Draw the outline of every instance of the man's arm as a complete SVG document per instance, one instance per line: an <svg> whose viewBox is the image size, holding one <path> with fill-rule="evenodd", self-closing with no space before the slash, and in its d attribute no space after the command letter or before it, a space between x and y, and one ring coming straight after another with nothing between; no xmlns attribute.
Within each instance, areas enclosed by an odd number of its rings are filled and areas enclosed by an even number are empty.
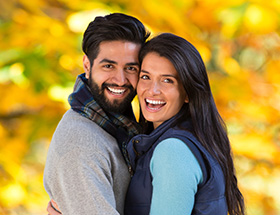
<svg viewBox="0 0 280 215"><path fill-rule="evenodd" d="M102 154L101 154L98 147L92 148L80 147L76 147L67 151L67 153L62 156L57 153L51 147L50 149L44 175L44 185L50 196L52 198L56 201L63 214L71 215L82 214L119 214L116 210L115 196L113 190L113 184L109 159ZM101 142L99 145L102 146Z"/></svg>

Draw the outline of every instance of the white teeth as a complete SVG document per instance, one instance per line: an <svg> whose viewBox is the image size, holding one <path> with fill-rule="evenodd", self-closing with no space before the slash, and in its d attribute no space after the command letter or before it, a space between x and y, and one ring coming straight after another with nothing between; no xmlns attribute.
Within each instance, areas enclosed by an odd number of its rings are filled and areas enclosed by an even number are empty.
<svg viewBox="0 0 280 215"><path fill-rule="evenodd" d="M108 87L108 89L112 92L116 94L121 94L125 92L125 89L116 89Z"/></svg>
<svg viewBox="0 0 280 215"><path fill-rule="evenodd" d="M165 104L165 102L157 100L154 100L146 99L146 102L154 105Z"/></svg>

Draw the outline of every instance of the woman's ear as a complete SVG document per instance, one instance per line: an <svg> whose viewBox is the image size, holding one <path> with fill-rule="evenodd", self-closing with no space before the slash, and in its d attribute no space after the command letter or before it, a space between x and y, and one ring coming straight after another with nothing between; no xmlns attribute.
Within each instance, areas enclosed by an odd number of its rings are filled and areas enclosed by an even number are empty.
<svg viewBox="0 0 280 215"><path fill-rule="evenodd" d="M90 66L90 62L86 54L85 56L84 54L83 59L83 67L86 75L85 76L88 80L90 76L90 70L91 70Z"/></svg>
<svg viewBox="0 0 280 215"><path fill-rule="evenodd" d="M189 103L189 99L187 95L186 94L185 103Z"/></svg>

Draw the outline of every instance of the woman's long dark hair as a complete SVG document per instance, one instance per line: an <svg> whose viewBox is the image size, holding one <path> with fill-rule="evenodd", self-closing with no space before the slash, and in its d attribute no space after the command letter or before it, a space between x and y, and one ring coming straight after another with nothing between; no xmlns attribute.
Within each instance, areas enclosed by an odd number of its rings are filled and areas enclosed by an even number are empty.
<svg viewBox="0 0 280 215"><path fill-rule="evenodd" d="M211 155L217 159L223 170L226 182L226 196L229 213L231 215L245 215L244 199L237 185L237 180L233 162L231 149L225 124L220 115L215 104L210 87L208 77L204 63L197 49L190 43L181 37L168 33L163 33L147 42L147 43L142 49L139 56L140 63L142 63L144 57L149 53L153 52L157 53L161 56L167 58L174 66L178 73L189 99L189 108L186 108L186 115L190 115L191 117L194 129L194 134Z"/></svg>

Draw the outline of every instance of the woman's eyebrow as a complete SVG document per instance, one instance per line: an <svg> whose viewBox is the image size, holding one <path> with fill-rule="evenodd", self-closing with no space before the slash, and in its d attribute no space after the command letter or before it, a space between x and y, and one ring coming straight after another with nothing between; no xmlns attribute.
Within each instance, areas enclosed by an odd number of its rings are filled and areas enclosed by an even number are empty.
<svg viewBox="0 0 280 215"><path fill-rule="evenodd" d="M164 74L160 76L167 77L172 77L176 79L178 78L174 75L168 74Z"/></svg>
<svg viewBox="0 0 280 215"><path fill-rule="evenodd" d="M146 73L149 74L149 72L144 70L139 71L142 73Z"/></svg>
<svg viewBox="0 0 280 215"><path fill-rule="evenodd" d="M170 74L161 74L162 77L171 77L177 79L178 79L178 77L174 75ZM151 74L149 72L145 70L141 70L141 73Z"/></svg>

